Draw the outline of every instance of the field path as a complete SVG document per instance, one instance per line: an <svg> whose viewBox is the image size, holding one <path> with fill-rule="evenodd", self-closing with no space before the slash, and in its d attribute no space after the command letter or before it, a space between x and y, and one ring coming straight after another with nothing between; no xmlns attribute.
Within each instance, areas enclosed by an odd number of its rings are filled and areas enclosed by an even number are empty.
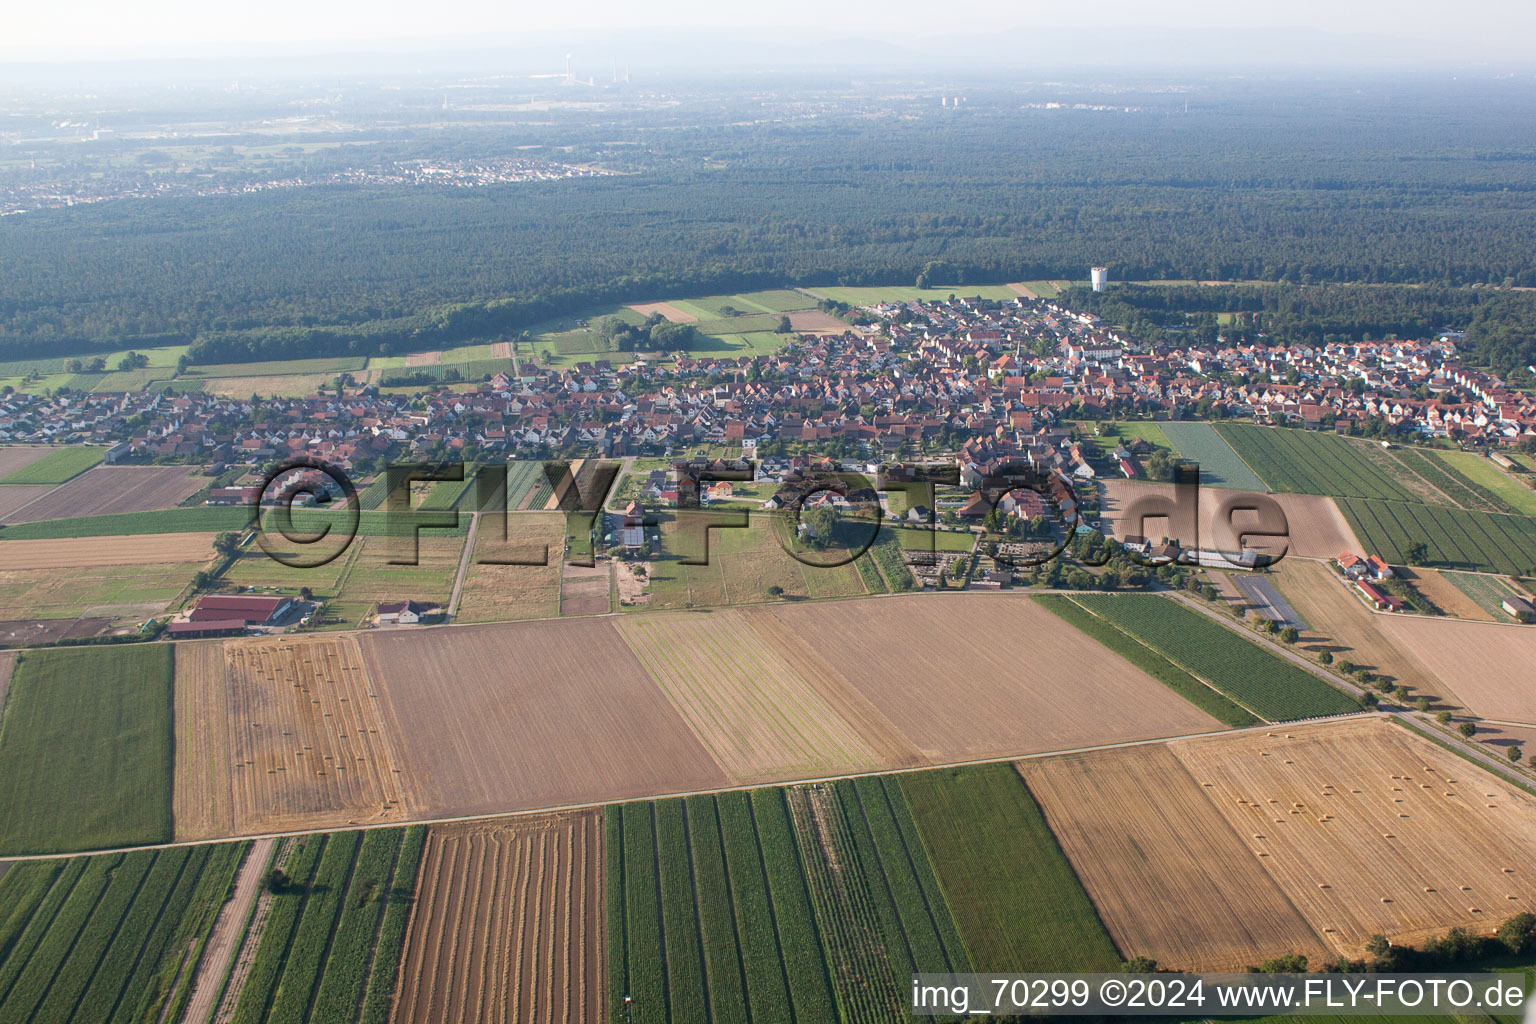
<svg viewBox="0 0 1536 1024"><path fill-rule="evenodd" d="M474 548L475 537L481 515L477 512L471 512L471 521L454 581L448 608L448 614L450 618L456 616L460 600L462 587Z"/></svg>
<svg viewBox="0 0 1536 1024"><path fill-rule="evenodd" d="M183 1024L207 1024L217 1006L221 990L235 955L241 945L251 910L261 890L263 877L270 862L277 840L270 838L256 841L236 875L233 897L221 908L192 981L192 993L182 1018Z"/></svg>
<svg viewBox="0 0 1536 1024"><path fill-rule="evenodd" d="M17 651L0 651L0 721L3 721L3 715L9 680L12 673L17 655Z"/></svg>

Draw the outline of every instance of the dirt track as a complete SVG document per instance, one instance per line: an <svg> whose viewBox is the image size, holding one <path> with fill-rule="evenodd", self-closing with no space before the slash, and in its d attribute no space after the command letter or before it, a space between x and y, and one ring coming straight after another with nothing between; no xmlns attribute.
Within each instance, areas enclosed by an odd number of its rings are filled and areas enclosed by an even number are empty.
<svg viewBox="0 0 1536 1024"><path fill-rule="evenodd" d="M277 841L269 838L255 841L237 873L233 888L233 894L220 910L203 951L192 982L192 993L181 1018L182 1024L206 1024L217 1007L218 998L234 957L241 945L251 910L262 889L262 881Z"/></svg>

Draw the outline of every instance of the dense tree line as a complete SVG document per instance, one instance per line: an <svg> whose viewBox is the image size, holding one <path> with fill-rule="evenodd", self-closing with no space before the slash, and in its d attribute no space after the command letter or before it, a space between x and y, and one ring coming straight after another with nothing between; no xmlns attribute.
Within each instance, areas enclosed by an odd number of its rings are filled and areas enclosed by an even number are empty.
<svg viewBox="0 0 1536 1024"><path fill-rule="evenodd" d="M1499 94L1392 102L1312 95L1280 107L1273 96L1240 98L1199 116L1048 116L999 104L973 116L829 117L757 125L656 123L643 115L541 128L539 138L631 173L616 177L465 189L327 186L234 196L123 201L9 217L0 223L0 360L196 339L194 358L201 361L397 351L513 331L597 304L782 285L964 283L1085 276L1088 265L1109 263L1117 280L1202 279L1288 281L1271 310L1263 294L1246 297L1267 331L1384 332L1475 317L1491 362L1525 359L1522 307L1461 298L1469 284L1536 286L1529 242L1536 230L1536 101ZM482 154L513 145L489 129L464 129L460 135L431 135L432 152ZM1338 282L1430 285L1421 301L1387 288L1383 293L1302 288ZM409 141L394 140L387 154L409 156Z"/></svg>
<svg viewBox="0 0 1536 1024"><path fill-rule="evenodd" d="M1465 329L1470 358L1507 375L1536 361L1536 292L1488 288L1390 285L1280 285L1116 285L1099 294L1083 286L1066 290L1059 300L1073 308L1093 312L1113 324L1126 327L1138 340L1162 344L1214 343L1219 336L1230 343L1311 343L1428 337L1445 330Z"/></svg>

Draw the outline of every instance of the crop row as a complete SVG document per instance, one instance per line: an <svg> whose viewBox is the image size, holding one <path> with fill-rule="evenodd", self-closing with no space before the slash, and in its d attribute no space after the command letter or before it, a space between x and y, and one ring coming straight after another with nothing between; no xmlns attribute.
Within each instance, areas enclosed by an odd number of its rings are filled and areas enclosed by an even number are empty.
<svg viewBox="0 0 1536 1024"><path fill-rule="evenodd" d="M1458 504L1473 510L1512 513L1516 511L1497 496L1483 489L1451 467L1414 448L1401 448L1396 451L1397 460L1431 484Z"/></svg>
<svg viewBox="0 0 1536 1024"><path fill-rule="evenodd" d="M765 1024L836 1020L822 947L781 790L762 790L750 795L742 793L626 805L608 810L610 943L610 1012L614 1021L759 1021ZM627 1017L623 997L632 999Z"/></svg>
<svg viewBox="0 0 1536 1024"><path fill-rule="evenodd" d="M785 792L791 819L808 883L808 890L826 948L829 969L842 1018L852 1024L882 1024L900 1017L905 982L898 986L890 966L885 925L877 913L874 900L855 851L854 842L832 787L826 783L792 787Z"/></svg>
<svg viewBox="0 0 1536 1024"><path fill-rule="evenodd" d="M1275 491L1412 500L1417 498L1367 457L1356 444L1330 434L1239 424L1219 426L1218 432L1264 480Z"/></svg>
<svg viewBox="0 0 1536 1024"><path fill-rule="evenodd" d="M364 1011L377 1021L386 1017L403 939L406 912L425 833L391 829L305 837L290 862L290 891L277 894L262 935L255 962L240 995L235 1020L297 1024L307 1021L356 1020Z"/></svg>
<svg viewBox="0 0 1536 1024"><path fill-rule="evenodd" d="M1073 600L1164 655L1168 659L1265 718L1275 721L1344 713L1359 710L1356 701L1301 667L1278 657L1231 630L1167 597L1144 595L1075 595Z"/></svg>
<svg viewBox="0 0 1536 1024"><path fill-rule="evenodd" d="M233 869L246 848L243 843L18 864L7 875L0 890L0 1021L110 1022L140 1020L157 1011L171 997L183 949L199 940L226 895Z"/></svg>
<svg viewBox="0 0 1536 1024"><path fill-rule="evenodd" d="M1407 563L1410 545L1421 542L1427 546L1429 564L1461 569L1504 574L1529 574L1536 566L1536 523L1528 518L1395 502L1342 499L1339 505L1362 542L1394 563Z"/></svg>
<svg viewBox="0 0 1536 1024"><path fill-rule="evenodd" d="M1122 960L1095 909L1016 769L1007 763L904 773L898 781L973 964L999 972L1048 972L1113 971Z"/></svg>

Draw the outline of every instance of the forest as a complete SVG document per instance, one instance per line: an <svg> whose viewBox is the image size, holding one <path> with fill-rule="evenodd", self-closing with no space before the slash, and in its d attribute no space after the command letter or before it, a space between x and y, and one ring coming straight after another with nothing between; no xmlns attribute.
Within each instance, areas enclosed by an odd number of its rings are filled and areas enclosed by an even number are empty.
<svg viewBox="0 0 1536 1024"><path fill-rule="evenodd" d="M714 98L701 119L628 110L564 114L525 132L477 127L392 136L388 156L497 154L526 136L623 173L607 177L456 189L331 185L232 195L109 201L0 219L0 360L190 341L193 362L399 352L506 334L601 304L789 285L910 284L926 270L929 284L1086 277L1088 265L1109 264L1116 280L1221 280L1279 282L1286 287L1240 296L1265 337L1415 333L1453 325L1480 333L1480 356L1500 367L1535 361L1530 303L1505 287L1536 287L1536 99L1512 86L1464 84L1458 92L1393 81L1368 90L1274 83L1224 93L1209 85L1192 113L1157 95L1127 112L1030 110L1002 88L976 96L973 110L897 109L872 99L818 116L739 118L770 104L759 97ZM1220 313L1181 291L1162 308L1126 299L1142 320L1161 329L1170 313ZM1346 283L1423 289L1313 287Z"/></svg>

